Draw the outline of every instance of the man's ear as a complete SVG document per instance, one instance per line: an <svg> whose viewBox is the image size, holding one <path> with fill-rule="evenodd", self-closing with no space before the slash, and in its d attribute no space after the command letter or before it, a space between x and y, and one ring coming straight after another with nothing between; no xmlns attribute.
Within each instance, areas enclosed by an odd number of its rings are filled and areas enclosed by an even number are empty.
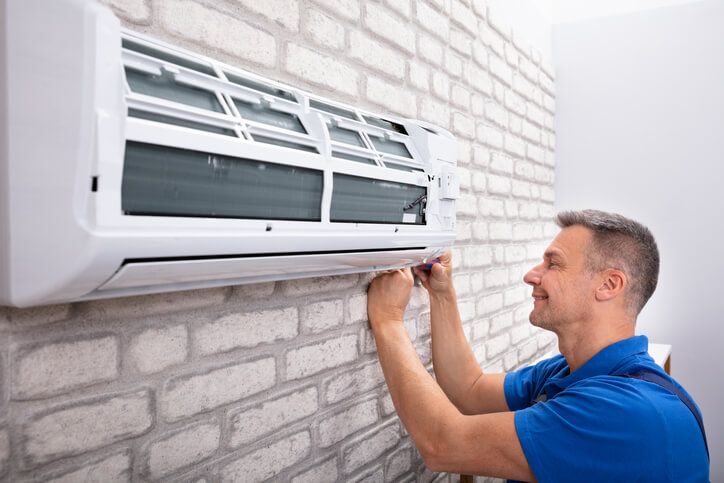
<svg viewBox="0 0 724 483"><path fill-rule="evenodd" d="M602 278L600 286L596 290L595 294L598 301L606 301L611 300L623 294L624 291L628 284L628 280L626 276L622 271L615 269L608 269L602 273Z"/></svg>

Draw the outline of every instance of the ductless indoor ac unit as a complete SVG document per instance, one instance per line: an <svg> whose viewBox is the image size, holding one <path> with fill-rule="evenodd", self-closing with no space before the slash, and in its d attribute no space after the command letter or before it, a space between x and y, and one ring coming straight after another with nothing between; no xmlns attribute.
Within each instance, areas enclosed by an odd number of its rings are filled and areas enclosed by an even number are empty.
<svg viewBox="0 0 724 483"><path fill-rule="evenodd" d="M453 244L455 231L455 199L458 195L454 138L445 130L422 122L375 114L279 83L121 28L118 19L106 8L85 0L4 0L3 9L0 146L2 150L0 189L0 305L25 306L196 288L376 270L413 265L435 257Z"/></svg>

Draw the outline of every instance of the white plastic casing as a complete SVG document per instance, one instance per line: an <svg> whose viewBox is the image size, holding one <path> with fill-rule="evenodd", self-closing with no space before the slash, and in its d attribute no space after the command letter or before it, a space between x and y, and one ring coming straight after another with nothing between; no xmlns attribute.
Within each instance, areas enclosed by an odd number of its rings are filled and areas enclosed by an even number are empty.
<svg viewBox="0 0 724 483"><path fill-rule="evenodd" d="M455 234L455 201L459 188L455 167L456 140L446 130L421 122L384 116L384 120L404 126L406 136L367 123L364 116L379 116L331 101L122 29L118 20L107 8L85 0L5 0L2 5L5 22L0 48L0 242L0 305L26 306L216 286L358 272L408 266L432 259L453 245ZM129 215L123 211L121 199L125 146L131 141L314 169L324 171L321 221L301 221ZM425 225L330 222L333 172L426 187ZM176 82L215 91L226 112L212 113L184 105L131 92L123 66L173 76ZM243 120L233 107L230 95L297 115L309 132L302 134ZM329 138L329 125L350 127L366 138L378 136L405 143L413 158L405 159L364 148L340 145ZM120 48L122 38L207 64L218 74L218 79ZM129 107L233 130L238 136L225 136L128 116ZM294 103L224 81L227 73L280 88L294 95ZM317 154L253 141L256 134L315 147ZM310 108L310 98L355 113L354 120ZM377 164L367 165L332 157L332 151L372 157ZM387 161L419 170L405 171L386 167Z"/></svg>

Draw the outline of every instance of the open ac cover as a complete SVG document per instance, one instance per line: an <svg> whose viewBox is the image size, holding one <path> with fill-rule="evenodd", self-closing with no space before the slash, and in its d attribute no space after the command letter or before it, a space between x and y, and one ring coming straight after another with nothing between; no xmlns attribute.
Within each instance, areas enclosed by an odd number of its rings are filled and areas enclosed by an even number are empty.
<svg viewBox="0 0 724 483"><path fill-rule="evenodd" d="M2 163L0 222L0 305L26 306L224 285L378 270L415 264L434 257L452 245L455 233L455 199L458 195L454 139L447 131L421 122L380 116L310 94L120 28L118 20L105 8L87 1L5 0L6 30L2 42Z"/></svg>

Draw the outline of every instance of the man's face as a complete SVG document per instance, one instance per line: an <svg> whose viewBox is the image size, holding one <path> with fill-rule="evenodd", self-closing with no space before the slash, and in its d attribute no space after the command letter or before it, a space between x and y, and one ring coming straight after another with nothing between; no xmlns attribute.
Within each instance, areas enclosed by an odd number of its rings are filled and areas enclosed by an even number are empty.
<svg viewBox="0 0 724 483"><path fill-rule="evenodd" d="M533 287L534 307L530 315L530 320L533 325L546 329L553 330L564 327L569 324L583 322L591 316L594 298L593 274L588 272L586 255L593 233L587 228L575 225L563 229L546 250L543 261L528 272L524 277L525 282Z"/></svg>

